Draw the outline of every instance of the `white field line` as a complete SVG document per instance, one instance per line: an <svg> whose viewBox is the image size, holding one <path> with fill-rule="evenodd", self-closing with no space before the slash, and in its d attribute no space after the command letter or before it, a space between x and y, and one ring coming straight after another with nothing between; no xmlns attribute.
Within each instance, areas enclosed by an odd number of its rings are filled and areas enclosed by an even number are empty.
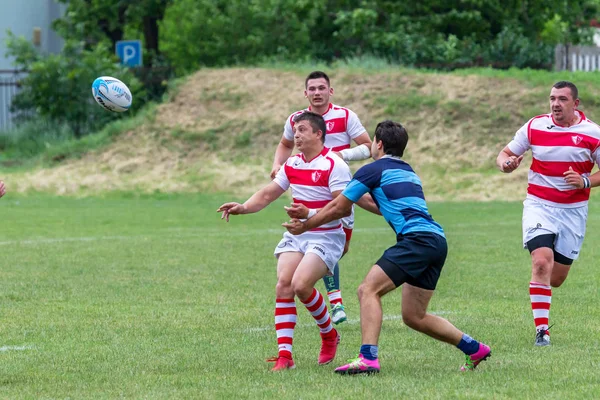
<svg viewBox="0 0 600 400"><path fill-rule="evenodd" d="M257 333L274 330L274 325L270 325L268 326L247 328L242 331L245 333ZM391 321L402 320L402 315L383 315L383 321ZM315 326L315 322L313 321L309 323L305 323L297 324L295 328L302 328L311 327ZM448 311L438 311L434 312L429 312L430 314L437 315L443 315L454 314L454 312ZM349 319L343 324L348 324L353 325L361 323L359 319Z"/></svg>
<svg viewBox="0 0 600 400"><path fill-rule="evenodd" d="M193 238L222 237L252 236L264 234L274 234L281 235L285 231L282 229L246 229L233 231L229 229L216 230L212 229L209 230L200 228L171 228L164 231L146 235L124 235L102 236L48 238L37 238L18 240L8 240L0 241L0 246L25 245L58 244L72 242L85 242L131 240L145 240L160 237L161 239L186 238ZM389 233L391 236L393 233L389 227L379 227L375 228L355 228L353 232L360 233ZM467 228L486 227L490 225L489 223L479 223L477 224L454 224L448 229L451 231L455 228ZM467 232L451 232L451 236L474 235L473 231L470 228ZM494 227L515 225L512 223L503 222L490 224Z"/></svg>
<svg viewBox="0 0 600 400"><path fill-rule="evenodd" d="M35 347L31 346L25 345L23 346L4 346L0 347L0 352L15 351L20 351L32 349Z"/></svg>

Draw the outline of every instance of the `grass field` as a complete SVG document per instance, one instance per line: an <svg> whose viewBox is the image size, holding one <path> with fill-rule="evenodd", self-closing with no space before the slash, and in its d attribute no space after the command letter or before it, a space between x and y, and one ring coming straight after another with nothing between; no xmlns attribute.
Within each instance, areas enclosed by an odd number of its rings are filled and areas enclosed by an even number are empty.
<svg viewBox="0 0 600 400"><path fill-rule="evenodd" d="M368 269L395 237L382 219L359 211L350 253L342 261L342 287L350 321L338 327L343 337L335 363L319 367L316 362L320 341L317 329L307 311L300 307L294 347L297 370L271 374L264 359L277 353L273 322L275 261L271 254L280 237L284 201L279 201L259 214L234 218L226 225L214 211L227 197L217 195L84 198L6 196L0 202L0 323L0 398L162 398L245 399L454 398L535 399L598 398L600 356L599 257L600 205L591 203L587 238L579 261L564 286L555 290L551 315L553 345L548 348L533 348L534 332L527 288L530 275L528 253L520 248L521 203L431 203L431 212L446 230L451 251L430 310L447 318L464 331L492 346L493 357L472 374L458 371L464 356L456 348L434 341L403 326L400 315L400 292L384 297L384 323L380 345L382 373L374 377L339 377L332 369L357 354L360 343L356 289Z"/></svg>

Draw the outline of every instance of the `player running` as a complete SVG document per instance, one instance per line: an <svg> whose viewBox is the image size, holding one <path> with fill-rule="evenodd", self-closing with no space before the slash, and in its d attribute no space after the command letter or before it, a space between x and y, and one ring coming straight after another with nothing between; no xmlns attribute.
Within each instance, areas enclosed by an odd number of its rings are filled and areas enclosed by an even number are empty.
<svg viewBox="0 0 600 400"><path fill-rule="evenodd" d="M294 147L294 136L293 129L295 116L307 110L320 114L325 119L327 130L325 138L325 146L329 148L345 161L361 160L368 159L370 155L371 139L355 113L348 109L331 103L330 99L334 91L330 84L330 80L327 74L321 71L314 71L308 75L305 81L305 89L304 94L309 102L309 108L294 113L287 119L284 128L283 136L276 150L271 174L271 178L275 177L281 166L290 156ZM347 318L340 289L339 276L339 266L336 262L333 275L323 278L331 306L332 320L335 325L344 322ZM346 242L344 250L344 255L348 250L354 223L354 216L353 211L351 216L341 218L346 236ZM356 143L357 147L351 148L352 141ZM297 210L302 213L306 211Z"/></svg>
<svg viewBox="0 0 600 400"><path fill-rule="evenodd" d="M440 317L427 313L427 308L434 291L447 255L447 245L443 229L429 214L419 178L408 164L401 160L408 140L408 135L404 127L391 121L384 121L377 125L371 152L375 161L359 169L350 183L342 193L310 219L303 221L295 219L283 224L289 232L298 235L347 214L355 203L366 193L370 192L382 215L394 230L398 242L386 251L369 272L358 289L360 305L362 344L358 357L348 364L335 369L335 373L346 374L377 373L381 370L378 358L378 344L383 316L381 297L402 285L402 317L406 325L435 339L455 345L466 354L466 362L460 370L472 370L492 354L489 346L478 342L455 327L448 321Z"/></svg>
<svg viewBox="0 0 600 400"><path fill-rule="evenodd" d="M595 163L600 165L600 127L586 117L577 107L579 103L577 87L572 82L560 81L553 85L549 98L551 113L534 117L518 130L513 140L499 153L496 162L502 172L509 173L515 170L520 164L526 151L531 148L533 159L528 175L528 186L522 218L523 246L530 251L532 263L532 272L529 291L536 333L534 344L538 346L550 346L549 314L552 297L552 287L559 287L566 279L572 264L578 257L585 235L590 189L600 184L599 172L590 175Z"/></svg>
<svg viewBox="0 0 600 400"><path fill-rule="evenodd" d="M332 324L327 306L321 293L314 288L315 283L333 270L343 251L346 240L341 221L337 219L326 224L322 224L299 236L294 236L286 232L274 251L277 260L277 274L275 320L275 326L279 351L278 356L268 360L275 363L272 371L291 369L295 367L292 355L292 345L297 316L295 296L297 296L314 318L320 330L322 344L318 359L319 365L328 364L334 359L340 338L340 336ZM348 165L344 161L324 147L326 127L323 118L318 114L311 112L305 112L294 117L294 142L300 153L288 159L271 183L253 195L244 204L226 203L217 209L228 222L229 216L258 212L279 197L290 187L295 203L310 205L311 209L323 207L338 196L352 178ZM371 209L377 211L371 198L370 205Z"/></svg>

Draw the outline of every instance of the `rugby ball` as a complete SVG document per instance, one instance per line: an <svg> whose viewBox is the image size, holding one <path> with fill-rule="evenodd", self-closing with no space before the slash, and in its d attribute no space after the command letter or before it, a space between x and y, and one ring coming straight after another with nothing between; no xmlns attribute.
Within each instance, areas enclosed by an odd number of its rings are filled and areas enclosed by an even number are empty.
<svg viewBox="0 0 600 400"><path fill-rule="evenodd" d="M92 87L93 96L96 102L104 108L113 112L122 112L126 111L131 107L132 101L132 96L128 87L121 80L108 76L103 76L94 80Z"/></svg>

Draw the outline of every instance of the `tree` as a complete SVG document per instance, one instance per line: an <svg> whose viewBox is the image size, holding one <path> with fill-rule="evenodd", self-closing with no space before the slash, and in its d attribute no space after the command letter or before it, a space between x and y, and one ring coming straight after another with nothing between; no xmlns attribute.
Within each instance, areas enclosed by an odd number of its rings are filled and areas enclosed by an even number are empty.
<svg viewBox="0 0 600 400"><path fill-rule="evenodd" d="M124 39L126 32L142 35L147 57L143 58L146 66L152 66L160 55L159 40L159 23L163 18L167 7L174 0L118 0L114 1L98 0L58 0L68 5L66 15L53 23L55 30L66 40L79 40L85 42L88 49L107 39L114 54L116 42Z"/></svg>

